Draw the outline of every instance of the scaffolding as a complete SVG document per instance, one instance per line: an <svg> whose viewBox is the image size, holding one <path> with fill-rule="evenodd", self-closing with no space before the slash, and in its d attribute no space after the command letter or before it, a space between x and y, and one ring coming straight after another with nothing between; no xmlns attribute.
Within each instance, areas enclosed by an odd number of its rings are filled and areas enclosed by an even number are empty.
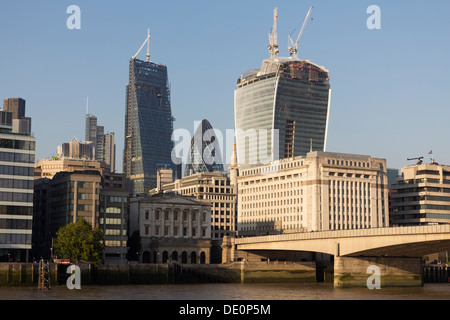
<svg viewBox="0 0 450 320"><path fill-rule="evenodd" d="M50 267L49 262L42 259L41 259L39 263L39 272L38 289L41 290L50 290L51 288Z"/></svg>

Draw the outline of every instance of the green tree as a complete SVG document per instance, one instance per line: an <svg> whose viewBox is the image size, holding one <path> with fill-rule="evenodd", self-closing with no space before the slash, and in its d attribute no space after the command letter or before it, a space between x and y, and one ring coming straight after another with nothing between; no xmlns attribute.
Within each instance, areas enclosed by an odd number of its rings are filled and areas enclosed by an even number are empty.
<svg viewBox="0 0 450 320"><path fill-rule="evenodd" d="M54 241L54 248L56 256L65 259L75 260L77 262L82 261L80 260L91 262L95 267L103 261L103 252L105 248L103 235L100 229L94 228L81 216L76 223L71 223L61 228L57 231L56 238Z"/></svg>

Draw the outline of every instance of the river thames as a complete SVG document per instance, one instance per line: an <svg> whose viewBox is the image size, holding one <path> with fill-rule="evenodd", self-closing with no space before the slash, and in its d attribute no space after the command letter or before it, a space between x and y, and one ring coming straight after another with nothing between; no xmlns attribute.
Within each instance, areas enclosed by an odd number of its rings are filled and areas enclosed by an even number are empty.
<svg viewBox="0 0 450 320"><path fill-rule="evenodd" d="M450 300L450 284L445 283L435 284L426 284L422 287L402 288L384 288L371 290L367 288L334 288L332 284L326 283L316 284L281 283L283 284L198 284L186 285L182 284L170 285L128 285L106 286L87 285L77 289L70 290L64 285L54 287L46 291L40 291L35 287L0 287L0 300L179 300L201 301L206 300L225 300L229 301L236 300L242 301L261 300L392 300Z"/></svg>

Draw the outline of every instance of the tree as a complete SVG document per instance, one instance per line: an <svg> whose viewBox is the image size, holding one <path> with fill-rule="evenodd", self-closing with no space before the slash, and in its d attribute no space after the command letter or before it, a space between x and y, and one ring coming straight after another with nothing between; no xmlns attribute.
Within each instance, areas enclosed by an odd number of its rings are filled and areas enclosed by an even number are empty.
<svg viewBox="0 0 450 320"><path fill-rule="evenodd" d="M59 258L74 260L78 262L82 260L91 262L95 266L104 261L103 260L103 252L105 248L103 235L100 229L94 228L81 216L76 223L71 223L59 229L56 234L56 238L54 241L54 247L55 253Z"/></svg>

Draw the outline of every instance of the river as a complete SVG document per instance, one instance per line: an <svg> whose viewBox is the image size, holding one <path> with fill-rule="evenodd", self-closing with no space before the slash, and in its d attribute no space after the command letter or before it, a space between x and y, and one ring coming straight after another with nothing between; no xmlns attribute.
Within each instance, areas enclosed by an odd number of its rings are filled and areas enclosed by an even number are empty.
<svg viewBox="0 0 450 320"><path fill-rule="evenodd" d="M206 284L186 285L182 284L170 285L133 285L101 286L91 285L83 286L79 289L70 290L64 285L54 287L47 291L40 291L33 287L0 287L0 300L175 300L179 301L184 300L194 301L211 300L238 300L242 301L259 300L384 300L450 300L450 284L443 283L439 284L427 284L423 287L403 288L385 288L370 290L366 288L335 288L329 283L312 284L285 283L281 284Z"/></svg>

